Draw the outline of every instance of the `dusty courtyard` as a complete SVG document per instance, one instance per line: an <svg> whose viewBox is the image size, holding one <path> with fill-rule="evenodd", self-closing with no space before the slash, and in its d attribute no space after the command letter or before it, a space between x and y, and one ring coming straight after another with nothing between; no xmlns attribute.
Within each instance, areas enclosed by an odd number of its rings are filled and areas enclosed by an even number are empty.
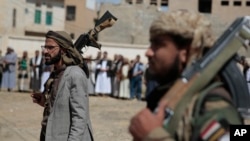
<svg viewBox="0 0 250 141"><path fill-rule="evenodd" d="M39 141L40 124L42 116L42 112L43 108L31 102L30 93L20 93L14 92L10 93L6 92L0 92L0 141ZM90 114L93 128L94 132L94 137L96 141L131 141L132 139L128 131L128 127L130 118L137 112L145 106L145 102L139 102L135 100L124 100L116 99L108 97L102 97L90 96Z"/></svg>

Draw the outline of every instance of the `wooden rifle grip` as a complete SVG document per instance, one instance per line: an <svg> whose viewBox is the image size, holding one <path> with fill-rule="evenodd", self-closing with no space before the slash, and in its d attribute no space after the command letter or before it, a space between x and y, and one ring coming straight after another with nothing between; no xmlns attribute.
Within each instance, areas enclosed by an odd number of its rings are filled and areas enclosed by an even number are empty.
<svg viewBox="0 0 250 141"><path fill-rule="evenodd" d="M198 74L195 74L197 75L193 75L195 76L189 80L191 81L184 82L184 80L180 79L177 80L174 84L169 91L166 92L160 101L160 102L162 101L166 101L167 107L173 110L174 110L176 106L186 93L187 91L193 83L198 76Z"/></svg>

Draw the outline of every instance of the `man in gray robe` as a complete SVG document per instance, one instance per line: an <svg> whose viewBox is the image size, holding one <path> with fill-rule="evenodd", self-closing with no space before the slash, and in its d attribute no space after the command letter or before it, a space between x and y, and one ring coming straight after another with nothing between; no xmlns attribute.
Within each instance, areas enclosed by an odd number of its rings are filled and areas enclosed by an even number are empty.
<svg viewBox="0 0 250 141"><path fill-rule="evenodd" d="M7 48L7 52L5 56L3 62L4 60L4 68L2 80L2 88L7 88L9 92L14 88L16 87L16 69L17 55L14 51L13 48L9 47Z"/></svg>
<svg viewBox="0 0 250 141"><path fill-rule="evenodd" d="M89 73L87 69L86 65L82 56L75 47L69 34L63 31L48 31L46 35L45 44L42 48L46 65L53 65L53 70L49 78L45 84L45 90L41 93L34 93L31 95L33 102L34 102L44 107L44 110L40 137L40 141L93 141L93 135L89 112L88 84L88 77Z"/></svg>

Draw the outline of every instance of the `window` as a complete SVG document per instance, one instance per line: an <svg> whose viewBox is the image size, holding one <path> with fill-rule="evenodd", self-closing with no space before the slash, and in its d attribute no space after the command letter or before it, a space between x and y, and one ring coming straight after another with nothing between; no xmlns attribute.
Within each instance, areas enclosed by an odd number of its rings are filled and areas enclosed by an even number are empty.
<svg viewBox="0 0 250 141"><path fill-rule="evenodd" d="M211 13L212 4L212 0L199 0L199 2L198 6L199 12L206 13Z"/></svg>
<svg viewBox="0 0 250 141"><path fill-rule="evenodd" d="M52 4L50 3L48 3L47 6L47 8L52 8Z"/></svg>
<svg viewBox="0 0 250 141"><path fill-rule="evenodd" d="M234 6L241 6L241 1L234 1Z"/></svg>
<svg viewBox="0 0 250 141"><path fill-rule="evenodd" d="M69 21L74 21L75 20L76 8L75 6L67 6L66 13L66 20Z"/></svg>
<svg viewBox="0 0 250 141"><path fill-rule="evenodd" d="M132 4L132 0L126 0L127 3Z"/></svg>
<svg viewBox="0 0 250 141"><path fill-rule="evenodd" d="M136 4L142 4L143 2L143 0L136 0Z"/></svg>
<svg viewBox="0 0 250 141"><path fill-rule="evenodd" d="M161 2L161 6L168 6L168 0L162 0Z"/></svg>
<svg viewBox="0 0 250 141"><path fill-rule="evenodd" d="M12 19L13 17L12 21L13 19L12 23L12 27L16 27L16 9L13 9L13 15Z"/></svg>
<svg viewBox="0 0 250 141"><path fill-rule="evenodd" d="M33 21L37 24L40 24L41 22L41 10L35 10L35 21Z"/></svg>
<svg viewBox="0 0 250 141"><path fill-rule="evenodd" d="M41 7L41 2L39 1L36 2L36 7Z"/></svg>
<svg viewBox="0 0 250 141"><path fill-rule="evenodd" d="M224 6L228 6L229 5L229 1L221 1L221 5Z"/></svg>
<svg viewBox="0 0 250 141"><path fill-rule="evenodd" d="M157 5L157 0L150 0L150 5Z"/></svg>
<svg viewBox="0 0 250 141"><path fill-rule="evenodd" d="M52 25L52 12L46 12L46 25Z"/></svg>
<svg viewBox="0 0 250 141"><path fill-rule="evenodd" d="M250 6L250 1L246 1L246 6Z"/></svg>
<svg viewBox="0 0 250 141"><path fill-rule="evenodd" d="M167 11L168 9L168 0L162 0L161 3L161 11Z"/></svg>

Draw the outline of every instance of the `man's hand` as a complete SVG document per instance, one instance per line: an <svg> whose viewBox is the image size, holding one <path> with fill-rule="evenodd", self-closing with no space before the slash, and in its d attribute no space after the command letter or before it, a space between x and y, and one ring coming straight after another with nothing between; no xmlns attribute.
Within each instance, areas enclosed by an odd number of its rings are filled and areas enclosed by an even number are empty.
<svg viewBox="0 0 250 141"><path fill-rule="evenodd" d="M45 96L41 93L33 93L32 95L31 93L32 100L33 102L38 104L43 107L44 107L45 101Z"/></svg>
<svg viewBox="0 0 250 141"><path fill-rule="evenodd" d="M161 102L158 107L157 112L156 114L153 114L150 110L146 108L141 111L131 119L130 125L129 127L129 131L132 135L134 139L134 141L142 141L149 133L155 129L155 128L160 127L163 125L164 118L165 116L165 111L164 113L167 104L165 102Z"/></svg>

